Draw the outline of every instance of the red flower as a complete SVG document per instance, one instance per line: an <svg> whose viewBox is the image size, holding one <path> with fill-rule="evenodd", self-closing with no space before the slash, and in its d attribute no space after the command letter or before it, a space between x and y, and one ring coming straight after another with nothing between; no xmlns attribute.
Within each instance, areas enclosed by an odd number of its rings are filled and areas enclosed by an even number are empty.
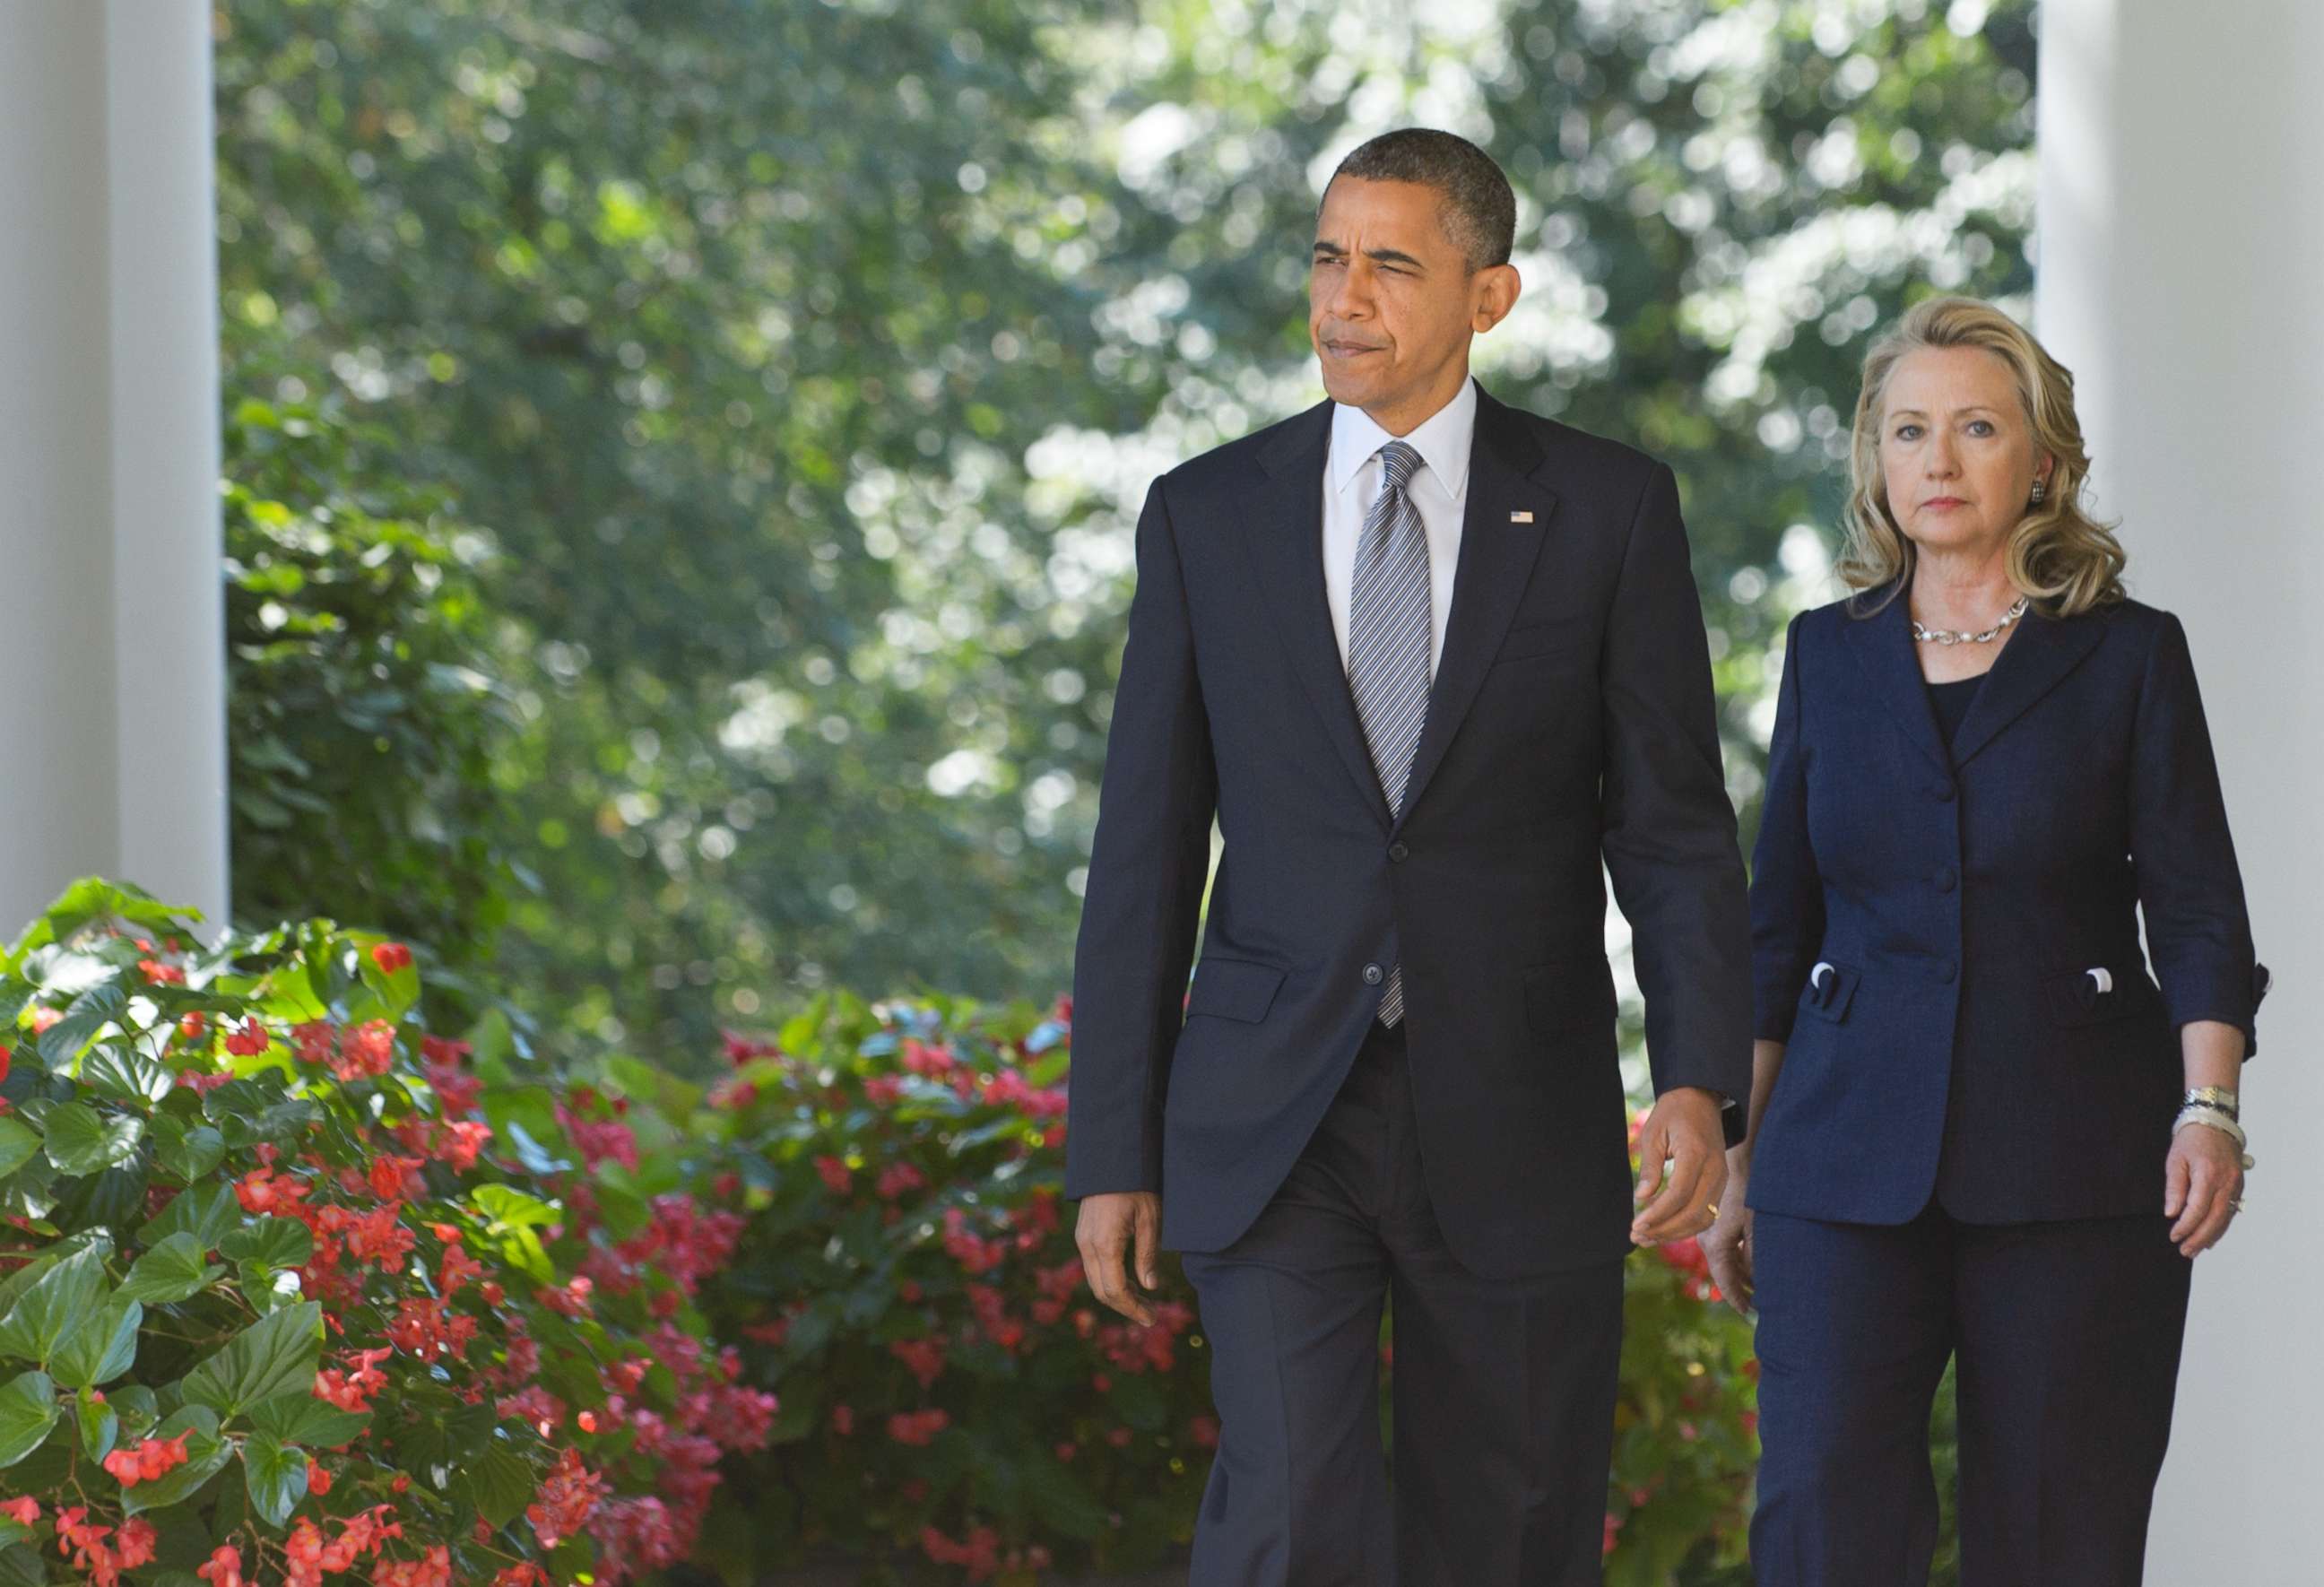
<svg viewBox="0 0 2324 1587"><path fill-rule="evenodd" d="M587 1521L604 1495L604 1479L586 1470L578 1453L569 1447L561 1453L558 1464L540 1486L535 1501L525 1509L542 1547L553 1548L560 1539L574 1534Z"/></svg>
<svg viewBox="0 0 2324 1587"><path fill-rule="evenodd" d="M1219 1441L1220 1426L1216 1417L1207 1415L1198 1415L1191 1419L1188 1426L1188 1437L1196 1446L1207 1449L1216 1449Z"/></svg>
<svg viewBox="0 0 2324 1587"><path fill-rule="evenodd" d="M373 1193L383 1200L392 1200L405 1195L409 1180L426 1159L417 1157L404 1157L393 1154L383 1154L373 1158L368 1174L368 1182Z"/></svg>
<svg viewBox="0 0 2324 1587"><path fill-rule="evenodd" d="M207 1563L198 1568L194 1573L215 1587L244 1587L239 1550L233 1545L222 1545L212 1552Z"/></svg>
<svg viewBox="0 0 2324 1587"><path fill-rule="evenodd" d="M245 1056L263 1054L270 1044L270 1038L261 1023L255 1017L246 1017L239 1029L226 1036L225 1046L230 1054Z"/></svg>
<svg viewBox="0 0 2324 1587"><path fill-rule="evenodd" d="M370 952L373 961L383 974L392 975L413 964L413 956L409 947L400 943L383 942L374 946Z"/></svg>
<svg viewBox="0 0 2324 1587"><path fill-rule="evenodd" d="M941 1340L932 1337L916 1341L898 1341L890 1342L890 1351L899 1360L902 1361L925 1390L932 1386L944 1370L945 1362L945 1349Z"/></svg>
<svg viewBox="0 0 2324 1587"><path fill-rule="evenodd" d="M932 1443L935 1435L948 1425L948 1415L940 1408L931 1408L915 1413L899 1413L890 1416L888 1422L889 1435L896 1442L908 1445L924 1446Z"/></svg>
<svg viewBox="0 0 2324 1587"><path fill-rule="evenodd" d="M333 1480L329 1472L317 1461L310 1457L308 1468L309 1490L317 1495L327 1495L331 1490Z"/></svg>
<svg viewBox="0 0 2324 1587"><path fill-rule="evenodd" d="M844 1163L835 1156L823 1155L814 1158L814 1166L828 1189L835 1195L847 1195L852 1187L852 1176Z"/></svg>
<svg viewBox="0 0 2324 1587"><path fill-rule="evenodd" d="M0 1500L0 1513L23 1526L30 1527L37 1523L41 1515L40 1506L36 1500L28 1496L12 1499Z"/></svg>
<svg viewBox="0 0 2324 1587"><path fill-rule="evenodd" d="M376 1077L387 1074L392 1065L394 1050L394 1028L385 1020L374 1020L345 1029L341 1034L337 1056L329 1063L334 1077L345 1082L365 1076Z"/></svg>
<svg viewBox="0 0 2324 1587"><path fill-rule="evenodd" d="M377 1370L377 1363L393 1354L390 1349L371 1349L353 1352L355 1369L351 1374L333 1368L318 1370L312 1395L344 1410L360 1413L371 1409L370 1398L386 1385L386 1374Z"/></svg>
<svg viewBox="0 0 2324 1587"><path fill-rule="evenodd" d="M250 1172L235 1184L236 1197L244 1211L254 1214L267 1213L288 1215L304 1200L311 1188L305 1180L295 1176L276 1176L272 1168L262 1167Z"/></svg>
<svg viewBox="0 0 2324 1587"><path fill-rule="evenodd" d="M876 1182L877 1194L883 1199L892 1201L908 1191L922 1188L927 1185L926 1177L915 1165L908 1162L893 1163L882 1169Z"/></svg>
<svg viewBox="0 0 2324 1587"><path fill-rule="evenodd" d="M849 1435L853 1432L854 1425L853 1412L850 1406L843 1404L833 1407L831 1414L831 1424L835 1432L842 1435Z"/></svg>

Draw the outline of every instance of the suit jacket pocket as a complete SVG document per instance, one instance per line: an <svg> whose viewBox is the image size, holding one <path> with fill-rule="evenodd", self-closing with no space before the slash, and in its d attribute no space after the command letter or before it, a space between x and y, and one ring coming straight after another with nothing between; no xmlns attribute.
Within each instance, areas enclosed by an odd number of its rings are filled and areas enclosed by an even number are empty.
<svg viewBox="0 0 2324 1587"><path fill-rule="evenodd" d="M1844 1022L1860 978L1857 969L1821 960L1813 966L1802 993L1801 1005L1805 1010L1834 1023Z"/></svg>
<svg viewBox="0 0 2324 1587"><path fill-rule="evenodd" d="M1206 955L1198 960L1185 1010L1188 1015L1207 1014L1249 1022L1262 1020L1286 972L1264 963Z"/></svg>
<svg viewBox="0 0 2324 1587"><path fill-rule="evenodd" d="M1568 1035L1595 1028L1609 1029L1616 1012L1615 999L1607 962L1601 953L1578 955L1531 967L1522 972L1527 1022L1535 1035Z"/></svg>
<svg viewBox="0 0 2324 1587"><path fill-rule="evenodd" d="M1493 660L1497 663L1548 657L1579 658L1594 655L1598 647L1597 637L1580 623L1571 619L1554 619L1511 627L1507 631Z"/></svg>
<svg viewBox="0 0 2324 1587"><path fill-rule="evenodd" d="M2100 964L2083 970L2055 973L2043 977L2043 999L2055 1023L2069 1027L2095 1025L2144 1012L2159 1001L2159 992L2151 985L2143 964Z"/></svg>

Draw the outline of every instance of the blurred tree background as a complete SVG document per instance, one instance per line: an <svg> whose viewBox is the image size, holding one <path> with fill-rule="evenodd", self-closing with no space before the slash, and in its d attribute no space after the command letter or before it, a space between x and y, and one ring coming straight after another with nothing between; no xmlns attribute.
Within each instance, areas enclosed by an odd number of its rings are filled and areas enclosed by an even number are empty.
<svg viewBox="0 0 2324 1587"><path fill-rule="evenodd" d="M2023 306L2031 283L2033 7L2022 0L1451 0L1430 7L1293 0L228 0L215 11L235 683L236 910L266 918L307 904L429 940L523 1001L547 1029L688 1066L796 992L835 983L1047 999L1066 985L1141 497L1156 472L1320 397L1303 325L1306 243L1322 179L1360 137L1416 122L1464 132L1500 159L1518 189L1523 302L1477 357L1497 395L1662 454L1683 482L1747 839L1773 678L1766 650L1795 607L1821 599L1854 378L1867 337L1922 292L1959 289ZM297 853L337 855L331 876L277 863ZM329 575L334 543L365 574Z"/></svg>

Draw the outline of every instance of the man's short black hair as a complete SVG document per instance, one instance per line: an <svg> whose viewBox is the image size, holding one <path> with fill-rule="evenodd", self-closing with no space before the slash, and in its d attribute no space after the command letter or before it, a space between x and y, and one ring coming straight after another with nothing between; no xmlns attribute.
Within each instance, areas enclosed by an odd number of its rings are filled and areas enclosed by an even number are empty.
<svg viewBox="0 0 2324 1587"><path fill-rule="evenodd" d="M1508 262L1515 232L1515 197L1509 182L1499 165L1478 146L1454 134L1428 128L1405 128L1383 134L1362 143L1340 162L1333 176L1416 183L1434 189L1443 199L1439 219L1448 237L1462 250L1471 272Z"/></svg>

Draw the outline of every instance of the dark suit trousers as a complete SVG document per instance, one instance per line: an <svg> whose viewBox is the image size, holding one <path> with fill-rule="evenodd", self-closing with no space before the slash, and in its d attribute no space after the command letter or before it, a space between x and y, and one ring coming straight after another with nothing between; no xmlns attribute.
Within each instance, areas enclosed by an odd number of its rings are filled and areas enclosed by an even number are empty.
<svg viewBox="0 0 2324 1587"><path fill-rule="evenodd" d="M1905 1225L1843 1224L1758 1212L1753 1223L1762 1458L1750 1548L1758 1587L1919 1587L1928 1580L1939 1507L1927 1452L1931 1408L1948 1358L1957 1356L1961 1587L2138 1587L2152 1495L2167 1445L2190 1287L2190 1262L2174 1249L2161 1214L1991 1225L1958 1223L1934 1205Z"/></svg>
<svg viewBox="0 0 2324 1587"><path fill-rule="evenodd" d="M1619 1261L1524 1280L1488 1281L1469 1272L1447 1250L1423 1182L1404 1033L1374 1024L1342 1089L1283 1185L1245 1234L1221 1252L1185 1254L1210 1351L1222 1436L1197 1521L1189 1587L1572 1587L1599 1583L1623 1306ZM1384 1303L1393 1305L1393 1496L1382 1468L1378 1342ZM1522 1169L1513 1165L1510 1194L1526 1194Z"/></svg>

